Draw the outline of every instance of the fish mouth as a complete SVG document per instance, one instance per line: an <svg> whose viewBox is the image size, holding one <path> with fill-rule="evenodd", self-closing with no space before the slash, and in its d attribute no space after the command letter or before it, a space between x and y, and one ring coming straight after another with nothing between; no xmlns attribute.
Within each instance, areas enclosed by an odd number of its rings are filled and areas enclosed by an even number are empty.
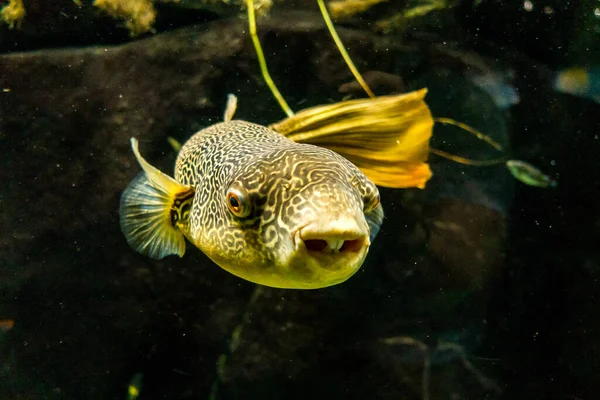
<svg viewBox="0 0 600 400"><path fill-rule="evenodd" d="M360 251L365 245L365 241L363 237L353 238L346 238L342 239L332 238L322 239L318 238L312 239L305 239L300 234L300 238L307 252L312 253L331 254L333 255L341 253L355 253Z"/></svg>
<svg viewBox="0 0 600 400"><path fill-rule="evenodd" d="M359 267L370 245L369 237L368 233L362 231L356 227L354 229L336 230L328 230L320 229L319 225L309 226L298 229L294 236L294 241L297 252L308 256L314 260L313 266L333 271L344 269L351 269ZM356 266L353 264L360 264Z"/></svg>

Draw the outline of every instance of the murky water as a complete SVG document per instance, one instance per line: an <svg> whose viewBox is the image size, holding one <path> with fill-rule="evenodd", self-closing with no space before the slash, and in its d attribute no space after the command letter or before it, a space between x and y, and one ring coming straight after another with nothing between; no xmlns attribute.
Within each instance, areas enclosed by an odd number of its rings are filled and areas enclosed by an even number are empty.
<svg viewBox="0 0 600 400"><path fill-rule="evenodd" d="M379 189L386 218L361 270L343 284L309 291L262 288L223 271L189 242L185 256L151 260L130 249L119 228L119 198L139 170L128 141L136 136L146 159L170 175L176 155L166 138L184 142L196 131L221 120L228 92L238 96L237 118L267 125L285 117L262 78L241 3L134 1L118 9L116 1L11 1L4 9L0 36L0 398L13 399L484 399L595 399L600 388L599 255L598 251L600 168L600 4L595 0L433 1L382 2L345 17L353 2L328 2L338 31L358 69L370 79L377 96L428 88L426 101L434 118L450 118L473 127L502 146L501 152L458 127L436 122L430 148L476 161L500 160L485 166L467 165L431 153L428 159L433 175L424 189ZM364 96L330 37L315 1L277 2L257 19L259 35L273 80L293 110ZM504 164L506 158L526 161L557 182L556 188L533 187L514 178Z"/></svg>

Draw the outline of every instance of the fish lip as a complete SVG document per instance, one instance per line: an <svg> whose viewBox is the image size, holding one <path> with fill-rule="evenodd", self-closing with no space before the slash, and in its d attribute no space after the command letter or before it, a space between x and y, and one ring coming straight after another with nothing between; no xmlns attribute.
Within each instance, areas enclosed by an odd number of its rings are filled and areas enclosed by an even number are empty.
<svg viewBox="0 0 600 400"><path fill-rule="evenodd" d="M293 244L296 251L300 251L302 250L306 251L306 247L303 239L301 235L301 232L303 228L307 226L308 225L304 225L296 230L292 237Z"/></svg>

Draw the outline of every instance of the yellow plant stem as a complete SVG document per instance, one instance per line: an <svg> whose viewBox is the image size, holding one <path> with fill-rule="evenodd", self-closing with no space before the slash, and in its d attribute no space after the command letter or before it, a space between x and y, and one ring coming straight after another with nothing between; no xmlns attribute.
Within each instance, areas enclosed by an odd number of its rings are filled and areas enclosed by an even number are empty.
<svg viewBox="0 0 600 400"><path fill-rule="evenodd" d="M263 78L282 109L288 117L295 115L289 106L277 88L269 73L263 51L259 40L257 34L256 21L253 0L246 0L246 3L248 11L248 15L249 29L253 44L254 45Z"/></svg>
<svg viewBox="0 0 600 400"><path fill-rule="evenodd" d="M434 121L439 123L451 125L456 126L472 134L482 141L484 141L499 151L504 151L501 145L490 137L486 135L466 124L449 118L435 117Z"/></svg>
<svg viewBox="0 0 600 400"><path fill-rule="evenodd" d="M434 154L441 157L446 158L455 162L467 165L476 166L491 166L498 165L504 163L507 159L504 157L495 159L487 160L475 160L451 154L438 149L430 148L430 153Z"/></svg>
<svg viewBox="0 0 600 400"><path fill-rule="evenodd" d="M355 78L371 99L376 96L375 95L366 83L347 52L342 42L335 29L323 0L317 0L320 10L325 22L328 29L331 35L334 40L337 47L345 61Z"/></svg>

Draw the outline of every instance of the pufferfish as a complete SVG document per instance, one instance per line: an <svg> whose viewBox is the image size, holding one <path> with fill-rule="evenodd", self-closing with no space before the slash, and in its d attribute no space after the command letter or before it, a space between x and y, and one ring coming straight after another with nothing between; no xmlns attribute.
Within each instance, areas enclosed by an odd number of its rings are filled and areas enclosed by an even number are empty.
<svg viewBox="0 0 600 400"><path fill-rule="evenodd" d="M235 108L235 99L231 94L224 121L200 130L181 147L175 164L174 179L148 163L139 152L137 139L131 138L133 151L143 171L128 185L121 198L120 209L121 228L130 246L140 253L155 259L173 255L183 256L186 248L186 238L216 264L232 274L251 282L277 288L313 289L326 287L344 282L359 270L366 257L371 243L378 234L384 215L377 186L354 164L334 151L320 146L296 142L268 127L232 118Z"/></svg>

